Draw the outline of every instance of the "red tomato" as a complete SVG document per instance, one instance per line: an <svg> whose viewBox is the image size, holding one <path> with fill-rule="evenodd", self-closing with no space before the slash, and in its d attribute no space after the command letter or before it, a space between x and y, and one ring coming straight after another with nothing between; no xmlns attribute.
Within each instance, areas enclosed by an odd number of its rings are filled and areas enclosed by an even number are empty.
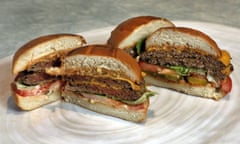
<svg viewBox="0 0 240 144"><path fill-rule="evenodd" d="M144 71L152 72L160 74L173 75L171 74L175 75L176 73L175 71L168 68L165 68L157 65L145 63L146 62L139 62L139 64L140 68Z"/></svg>
<svg viewBox="0 0 240 144"><path fill-rule="evenodd" d="M156 72L161 72L165 70L166 69L159 66L153 64L149 64L144 62L138 62L138 63L140 67L143 71Z"/></svg>
<svg viewBox="0 0 240 144"><path fill-rule="evenodd" d="M48 88L55 82L50 82L52 83L48 83L41 85L37 86L31 89L17 89L16 85L14 83L12 86L15 92L20 95L24 97L27 96L34 96L43 94L48 93L46 92L50 89Z"/></svg>
<svg viewBox="0 0 240 144"><path fill-rule="evenodd" d="M144 71L155 72L159 72L157 71L161 68L160 67L156 65L150 64L143 62L140 61L139 64L140 68Z"/></svg>
<svg viewBox="0 0 240 144"><path fill-rule="evenodd" d="M232 81L230 77L229 76L227 77L222 81L221 86L221 90L226 93L229 93L231 91L232 87Z"/></svg>
<svg viewBox="0 0 240 144"><path fill-rule="evenodd" d="M111 104L114 107L129 109L132 110L130 109L135 110L140 110L144 109L145 106L146 108L147 104L145 103L138 104L136 105L132 105L126 104L120 101L114 100L110 98L108 98L104 96L98 96L94 94L81 93L82 96L86 98L91 100L91 102L96 103L101 103L109 105Z"/></svg>

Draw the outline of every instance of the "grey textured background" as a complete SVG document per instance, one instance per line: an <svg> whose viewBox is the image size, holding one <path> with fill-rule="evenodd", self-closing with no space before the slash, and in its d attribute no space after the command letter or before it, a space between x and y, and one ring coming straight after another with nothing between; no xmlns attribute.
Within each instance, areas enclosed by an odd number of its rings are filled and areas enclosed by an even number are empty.
<svg viewBox="0 0 240 144"><path fill-rule="evenodd" d="M19 47L28 41L38 36L53 33L61 33L65 32L70 33L76 33L93 29L114 25L130 17L141 15L153 15L167 18L170 20L190 20L216 23L230 26L240 28L240 0L136 0L132 1L128 0L66 0L62 1L58 0L0 0L0 58L13 54Z"/></svg>

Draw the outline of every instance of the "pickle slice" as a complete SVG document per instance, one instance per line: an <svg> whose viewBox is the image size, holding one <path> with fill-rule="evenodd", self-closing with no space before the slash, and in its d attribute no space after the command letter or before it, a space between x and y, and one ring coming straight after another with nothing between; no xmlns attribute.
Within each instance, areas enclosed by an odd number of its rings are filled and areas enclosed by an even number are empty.
<svg viewBox="0 0 240 144"><path fill-rule="evenodd" d="M200 77L188 76L187 79L190 84L197 85L206 85L208 83L207 79Z"/></svg>
<svg viewBox="0 0 240 144"><path fill-rule="evenodd" d="M181 75L180 75L176 73L174 74L175 73L171 74L161 74L159 75L166 79L170 81L177 82L181 79Z"/></svg>

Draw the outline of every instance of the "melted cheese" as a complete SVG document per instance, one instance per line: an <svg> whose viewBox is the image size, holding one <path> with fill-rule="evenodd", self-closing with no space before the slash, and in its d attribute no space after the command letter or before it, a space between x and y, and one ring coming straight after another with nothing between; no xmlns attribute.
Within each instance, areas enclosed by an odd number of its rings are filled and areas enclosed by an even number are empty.
<svg viewBox="0 0 240 144"><path fill-rule="evenodd" d="M141 89L141 87L130 80L123 78L122 78L118 77L120 78L115 78L115 80L119 80L126 81L130 84L133 90L137 90L136 91ZM97 81L91 80L93 81L81 81L78 83L82 83L89 84L90 83L94 85L98 85L102 87L107 87L108 85ZM110 86L114 89L120 89L118 87L114 87L114 85Z"/></svg>
<svg viewBox="0 0 240 144"><path fill-rule="evenodd" d="M116 78L117 80L121 80L126 81L131 84L132 89L136 90L140 90L141 87L130 80L129 79L121 78Z"/></svg>
<svg viewBox="0 0 240 144"><path fill-rule="evenodd" d="M221 52L222 54L220 58L218 59L226 66L228 66L230 63L231 56L230 56L229 52L225 51L227 50L222 50Z"/></svg>
<svg viewBox="0 0 240 144"><path fill-rule="evenodd" d="M230 52L225 51L227 50L222 50L221 52L222 54L220 58L218 59L227 67L221 72L223 73L227 75L228 75L232 72L230 64L231 64L231 57L229 53Z"/></svg>

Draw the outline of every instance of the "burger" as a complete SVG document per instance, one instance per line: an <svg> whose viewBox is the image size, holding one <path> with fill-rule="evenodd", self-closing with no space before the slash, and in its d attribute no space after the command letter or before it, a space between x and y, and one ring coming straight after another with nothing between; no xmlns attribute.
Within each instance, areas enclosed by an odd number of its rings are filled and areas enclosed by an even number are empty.
<svg viewBox="0 0 240 144"><path fill-rule="evenodd" d="M140 122L145 120L149 104L149 97L153 95L154 93L150 91L145 87L145 83L141 73L141 70L136 60L121 49L114 49L107 45L96 45L89 45L75 49L67 54L60 68L54 68L48 69L48 73L60 75L63 77L64 84L62 88L62 97L67 102L72 103L96 112L135 122Z"/></svg>
<svg viewBox="0 0 240 144"><path fill-rule="evenodd" d="M178 27L172 24L168 21L169 25L162 26L155 28L151 28L153 30L149 32L149 28L145 25L150 25L154 27L157 25L153 25L151 20L147 20L147 22L134 23L135 19L143 19L147 16L139 16L141 17L131 18L119 24L112 32L108 41L109 44L116 48L120 48L124 50L137 60L142 71L146 74L145 79L146 83L149 84L178 91L186 94L208 98L217 100L227 95L231 91L232 83L230 76L233 70L233 66L231 63L231 57L229 52L225 50L221 50L213 39L206 34L198 30L186 27ZM134 26L138 24L138 27Z"/></svg>
<svg viewBox="0 0 240 144"><path fill-rule="evenodd" d="M44 105L61 99L61 95L60 94L62 82L60 76L53 76L46 73L46 69L53 67L57 67L61 65L61 60L65 54L74 49L81 46L85 45L86 43L85 39L81 35L67 34L53 34L39 37L30 41L17 50L13 57L12 68L12 72L15 78L11 84L12 94L18 107L23 110L32 110Z"/></svg>
<svg viewBox="0 0 240 144"><path fill-rule="evenodd" d="M232 85L232 81L229 75L230 75L233 70L233 66L231 63L231 57L228 51L220 49L214 40L207 35L199 31L189 28L181 27L169 28L163 28L156 31L151 35L147 38L145 48L147 49L139 55L139 64L142 70L147 73L146 80L150 83L157 86L173 89L187 94L209 98L217 100L227 95L231 91Z"/></svg>

